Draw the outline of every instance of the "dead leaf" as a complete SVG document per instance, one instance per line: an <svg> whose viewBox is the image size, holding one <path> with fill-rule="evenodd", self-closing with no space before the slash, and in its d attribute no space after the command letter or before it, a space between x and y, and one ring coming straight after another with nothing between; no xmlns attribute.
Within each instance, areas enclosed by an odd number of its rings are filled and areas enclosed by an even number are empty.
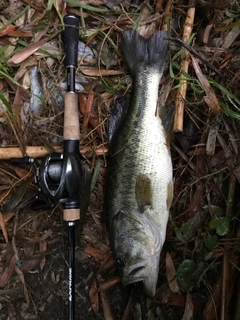
<svg viewBox="0 0 240 320"><path fill-rule="evenodd" d="M180 291L179 288L176 278L176 270L170 254L170 253L167 252L166 257L166 273L169 286L172 292L176 293Z"/></svg>
<svg viewBox="0 0 240 320"><path fill-rule="evenodd" d="M40 241L39 246L39 252L44 253L42 252L46 252L47 248L47 242L45 241ZM39 267L41 271L42 271L45 265L46 260L45 255L41 261L40 260Z"/></svg>
<svg viewBox="0 0 240 320"><path fill-rule="evenodd" d="M212 125L209 130L209 133L207 138L206 149L206 153L211 156L213 156L215 154L216 144L216 139L218 134L219 124L220 121L219 116L216 116Z"/></svg>
<svg viewBox="0 0 240 320"><path fill-rule="evenodd" d="M42 260L45 256L45 254L44 252L29 258L31 259L26 259L22 261L22 265L21 265L20 269L23 274L26 274L35 269L37 266Z"/></svg>
<svg viewBox="0 0 240 320"><path fill-rule="evenodd" d="M187 295L185 309L184 314L182 320L189 320L193 319L193 314L194 308L193 306L191 293L188 290Z"/></svg>
<svg viewBox="0 0 240 320"><path fill-rule="evenodd" d="M166 304L170 306L184 307L186 304L186 296L180 292L176 293L173 293L164 283L162 286L157 289L156 297L155 298L155 302L161 304ZM204 306L203 304L196 300L193 300L192 302L195 310L197 310L202 311Z"/></svg>
<svg viewBox="0 0 240 320"><path fill-rule="evenodd" d="M117 319L113 316L113 313L111 309L111 306L109 300L105 294L105 292L100 292L100 295L102 306L104 317L104 319L111 320Z"/></svg>
<svg viewBox="0 0 240 320"><path fill-rule="evenodd" d="M17 29L16 28L16 27L12 25L11 25L9 26L8 26L3 30L0 32L0 37L2 37L8 35L9 35L9 33Z"/></svg>
<svg viewBox="0 0 240 320"><path fill-rule="evenodd" d="M162 7L162 0L156 0L156 9L157 11L161 9Z"/></svg>
<svg viewBox="0 0 240 320"><path fill-rule="evenodd" d="M0 226L2 230L4 238L6 243L8 243L8 235L4 219L3 220L3 216L1 212L0 215Z"/></svg>
<svg viewBox="0 0 240 320"><path fill-rule="evenodd" d="M92 107L93 100L94 94L93 90L90 90L90 92L88 98L83 94L81 92L79 95L79 100L80 110L83 115L84 115L83 128L83 137L85 132L86 135L86 129L88 122L88 120L93 129L95 129L99 136L101 136L101 130L99 126L100 124L98 117L96 113Z"/></svg>
<svg viewBox="0 0 240 320"><path fill-rule="evenodd" d="M28 291L25 280L23 273L17 266L15 266L15 270L19 277L19 278L23 285L24 290L24 294L26 302L29 306L30 303L30 299L29 296Z"/></svg>
<svg viewBox="0 0 240 320"><path fill-rule="evenodd" d="M89 297L91 304L92 308L95 313L99 312L99 298L97 286L97 282L95 278L94 278L91 286L89 292Z"/></svg>
<svg viewBox="0 0 240 320"><path fill-rule="evenodd" d="M54 7L56 8L57 12L59 12L62 16L63 17L67 14L66 9L66 1L60 0L54 0L53 3Z"/></svg>
<svg viewBox="0 0 240 320"><path fill-rule="evenodd" d="M29 170L26 170L26 169L14 166L14 168L13 166L14 170L18 176L20 178L24 180L26 180L28 178L29 174Z"/></svg>
<svg viewBox="0 0 240 320"><path fill-rule="evenodd" d="M234 168L234 172L235 176L239 183L240 183L240 166L239 165Z"/></svg>
<svg viewBox="0 0 240 320"><path fill-rule="evenodd" d="M198 61L196 58L191 55L190 55L192 59L192 64L194 68L196 74L206 94L206 95L204 98L205 101L208 106L213 112L218 113L221 111L221 108L218 100L215 94L215 93L211 87L206 76L203 74L199 66Z"/></svg>
<svg viewBox="0 0 240 320"><path fill-rule="evenodd" d="M222 48L227 49L230 47L239 35L240 33L240 21L235 22L239 25L235 25L232 29L233 30L230 30L225 38L225 39L222 45Z"/></svg>
<svg viewBox="0 0 240 320"><path fill-rule="evenodd" d="M3 214L5 214L12 211L21 201L25 194L26 193L29 182L29 179L25 179L27 180L22 180L17 189L6 202L3 209Z"/></svg>
<svg viewBox="0 0 240 320"><path fill-rule="evenodd" d="M48 37L46 38L31 44L25 48L24 48L15 54L11 57L8 62L15 63L13 64L18 64L22 62L34 53L40 48L47 42L49 38Z"/></svg>
<svg viewBox="0 0 240 320"><path fill-rule="evenodd" d="M208 24L210 25L207 25L204 31L203 38L203 43L206 44L208 43L210 36L213 26L213 24Z"/></svg>
<svg viewBox="0 0 240 320"><path fill-rule="evenodd" d="M16 264L18 260L18 259L15 254L14 254L11 259L11 261L9 265L9 266L6 267L3 273L0 278L0 287L4 287L9 281L15 269Z"/></svg>
<svg viewBox="0 0 240 320"><path fill-rule="evenodd" d="M105 272L114 266L116 262L115 261L113 258L114 257L110 254L109 253L101 263L101 265L98 271L99 273L101 272Z"/></svg>
<svg viewBox="0 0 240 320"><path fill-rule="evenodd" d="M6 223L14 216L14 212L10 212L6 214L3 216L4 223Z"/></svg>
<svg viewBox="0 0 240 320"><path fill-rule="evenodd" d="M114 276L110 279L109 279L103 283L99 286L98 291L105 291L114 286L118 283L121 282L121 277L119 276Z"/></svg>
<svg viewBox="0 0 240 320"><path fill-rule="evenodd" d="M14 77L15 80L18 81L23 77L29 68L30 67L36 66L37 65L37 61L35 56L30 56L32 57L29 57L25 60L24 60L19 68L15 74Z"/></svg>
<svg viewBox="0 0 240 320"><path fill-rule="evenodd" d="M7 14L11 17L14 17L18 11L18 10L22 5L21 1L9 0L8 2L7 0L8 6L8 7L3 10L2 10L1 14L4 13L2 14Z"/></svg>
<svg viewBox="0 0 240 320"><path fill-rule="evenodd" d="M86 247L84 250L85 253L95 258L96 259L100 260L104 260L107 254L107 252L103 251L103 250L91 247Z"/></svg>
<svg viewBox="0 0 240 320"><path fill-rule="evenodd" d="M83 69L81 70L84 75L96 77L107 76L111 76L124 74L125 73L119 70L107 70L91 69Z"/></svg>
<svg viewBox="0 0 240 320"><path fill-rule="evenodd" d="M25 31L18 29L19 30L14 30L9 32L8 35L8 36L13 37L18 37L18 38L22 37L26 38L29 37L33 37L33 33L30 31Z"/></svg>
<svg viewBox="0 0 240 320"><path fill-rule="evenodd" d="M92 106L94 94L94 92L92 89L89 94L88 99L84 99L85 103L82 104L82 110L84 109L83 115L84 113L83 125L82 134L83 138L83 140L86 135L88 123L90 118L90 113Z"/></svg>

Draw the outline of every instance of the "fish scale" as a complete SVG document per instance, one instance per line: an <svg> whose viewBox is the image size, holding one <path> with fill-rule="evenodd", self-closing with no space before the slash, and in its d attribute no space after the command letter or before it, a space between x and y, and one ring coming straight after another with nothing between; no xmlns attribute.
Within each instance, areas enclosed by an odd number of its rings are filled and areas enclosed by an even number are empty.
<svg viewBox="0 0 240 320"><path fill-rule="evenodd" d="M123 50L133 76L133 85L130 104L127 114L120 126L114 134L111 143L111 157L109 162L106 188L105 209L110 236L117 261L121 261L122 268L123 284L127 285L132 282L143 281L146 292L150 298L155 295L158 273L160 252L164 243L172 193L172 167L171 158L166 142L166 135L162 123L156 112L159 82L165 65L167 41L163 39L163 32L159 32L152 36L156 38L156 44L163 46L151 48L154 41L143 38L135 31L127 30L123 37ZM138 47L145 51L143 55L134 52ZM152 59L148 59L145 52L150 52ZM157 51L155 57L151 50ZM151 47L146 49L150 42Z"/></svg>

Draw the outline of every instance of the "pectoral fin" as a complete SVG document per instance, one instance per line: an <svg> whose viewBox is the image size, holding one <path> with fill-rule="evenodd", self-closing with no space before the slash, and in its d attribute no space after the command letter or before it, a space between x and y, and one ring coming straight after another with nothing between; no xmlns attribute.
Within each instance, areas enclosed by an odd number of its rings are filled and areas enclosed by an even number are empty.
<svg viewBox="0 0 240 320"><path fill-rule="evenodd" d="M169 182L167 190L167 202L166 200L167 208L169 209L172 203L173 195L173 181Z"/></svg>
<svg viewBox="0 0 240 320"><path fill-rule="evenodd" d="M153 193L151 180L147 175L141 174L137 177L135 191L136 198L140 212L144 212L144 208L147 206L152 206L152 201Z"/></svg>

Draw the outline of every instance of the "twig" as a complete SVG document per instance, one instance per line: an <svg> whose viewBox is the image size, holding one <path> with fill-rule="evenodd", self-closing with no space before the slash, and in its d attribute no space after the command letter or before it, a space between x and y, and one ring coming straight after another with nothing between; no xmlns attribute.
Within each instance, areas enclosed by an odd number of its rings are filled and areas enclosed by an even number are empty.
<svg viewBox="0 0 240 320"><path fill-rule="evenodd" d="M100 293L100 297L102 305L103 312L104 316L104 319L109 320L114 320L113 313L112 315L111 307L109 301L106 296L105 293L106 292L101 291Z"/></svg>
<svg viewBox="0 0 240 320"><path fill-rule="evenodd" d="M203 62L206 65L213 71L222 79L224 78L224 75L220 72L210 63L204 58L193 48L185 42L182 40L178 38L171 38L170 36L169 40L172 41L179 43L182 46L186 49L193 55Z"/></svg>
<svg viewBox="0 0 240 320"><path fill-rule="evenodd" d="M186 97L187 85L187 81L184 75L184 73L188 73L189 65L189 52L185 50L181 56L181 67L182 71L180 75L180 85L177 93L175 102L176 108L174 120L174 125L173 130L176 132L182 132L183 130L184 107L184 102ZM182 40L185 42L189 39L192 31L194 21L195 11L195 0L189 0L188 6L189 8L187 12L187 14L184 26Z"/></svg>
<svg viewBox="0 0 240 320"><path fill-rule="evenodd" d="M236 179L235 175L232 173L230 177L229 185L228 190L228 195L226 209L226 217L231 218L233 213L234 193L235 194Z"/></svg>
<svg viewBox="0 0 240 320"><path fill-rule="evenodd" d="M229 255L226 249L223 256L223 262L222 277L222 281L221 300L221 314L220 318L221 320L225 320L227 315L227 302L228 300L226 296L227 294L228 289L229 269Z"/></svg>
<svg viewBox="0 0 240 320"><path fill-rule="evenodd" d="M18 122L14 121L16 122L13 123L10 116L8 112L5 113L5 114L8 119L9 122L16 138L19 144L22 154L25 154L25 146L23 142L22 143L21 135L23 135L19 132L17 131L20 131L20 128L18 128Z"/></svg>
<svg viewBox="0 0 240 320"><path fill-rule="evenodd" d="M19 254L17 249L15 240L16 238L16 234L18 222L18 217L19 213L18 210L16 210L14 224L13 233L12 242L12 246L16 260L17 261L19 261ZM18 267L16 264L15 269L16 273L18 274L19 278L23 285L24 293L26 301L28 305L30 304L30 300L29 295L26 284L25 279L23 273Z"/></svg>

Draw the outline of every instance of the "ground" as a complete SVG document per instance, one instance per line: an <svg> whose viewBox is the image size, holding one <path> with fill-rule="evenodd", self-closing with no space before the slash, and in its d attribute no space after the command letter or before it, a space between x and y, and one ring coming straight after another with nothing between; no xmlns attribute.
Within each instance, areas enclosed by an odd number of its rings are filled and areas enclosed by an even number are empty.
<svg viewBox="0 0 240 320"><path fill-rule="evenodd" d="M103 1L99 0L77 1L1 1L0 2L0 231L0 319L68 319L68 227L62 216L62 206L58 203L52 208L33 211L32 206L37 192L32 166L15 164L9 160L14 157L31 156L40 162L45 155L55 150L61 150L63 139L63 103L66 90L66 71L64 65L64 52L61 37L63 17L68 12L80 17L80 39L76 85L79 101L79 115L81 139L80 148L83 161L90 169L92 174L92 190L85 220L78 224L76 232L75 264L76 272L76 319L101 319L112 320L141 319L136 311L138 286L123 288L118 270L111 249L104 212L104 188L108 159L108 122L112 107L116 101L131 92L131 78L121 50L120 35L123 29L135 27L145 37L157 30L166 29L170 40L166 66L159 90L159 106L166 106L168 110L175 106L173 128L169 131L174 177L174 194L169 220L166 240L161 254L157 292L153 301L142 298L142 319L194 320L239 319L239 214L240 210L239 195L240 168L239 159L239 113L240 103L239 76L240 4L236 1L161 1Z"/></svg>

